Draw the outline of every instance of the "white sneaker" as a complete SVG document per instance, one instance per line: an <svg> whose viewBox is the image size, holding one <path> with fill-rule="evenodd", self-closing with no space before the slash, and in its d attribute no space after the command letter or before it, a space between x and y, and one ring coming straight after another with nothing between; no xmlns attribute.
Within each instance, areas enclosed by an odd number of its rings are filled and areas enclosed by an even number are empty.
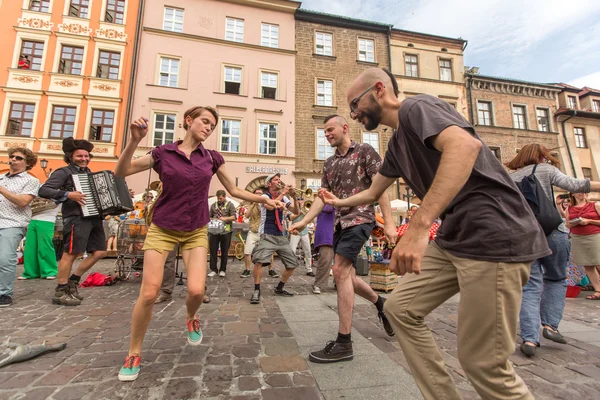
<svg viewBox="0 0 600 400"><path fill-rule="evenodd" d="M217 273L211 270L212 271L208 273L208 277L213 277L217 275Z"/></svg>
<svg viewBox="0 0 600 400"><path fill-rule="evenodd" d="M329 275L329 276L333 276L333 272L330 268Z"/></svg>
<svg viewBox="0 0 600 400"><path fill-rule="evenodd" d="M225 271L220 271L219 274L220 277L225 277L226 275Z"/></svg>
<svg viewBox="0 0 600 400"><path fill-rule="evenodd" d="M312 290L314 294L321 294L321 291L319 287L315 286L314 285Z"/></svg>
<svg viewBox="0 0 600 400"><path fill-rule="evenodd" d="M56 278L56 276L48 276L44 279L49 280L55 280Z"/></svg>

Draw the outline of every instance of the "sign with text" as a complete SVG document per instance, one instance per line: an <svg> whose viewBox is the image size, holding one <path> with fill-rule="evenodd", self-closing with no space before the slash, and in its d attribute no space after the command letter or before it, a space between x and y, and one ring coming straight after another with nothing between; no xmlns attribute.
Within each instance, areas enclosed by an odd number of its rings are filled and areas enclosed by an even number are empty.
<svg viewBox="0 0 600 400"><path fill-rule="evenodd" d="M288 169L286 168L263 166L258 165L256 166L247 166L246 168L246 172L249 173L263 173L268 174L279 173L282 175L287 175L288 173Z"/></svg>

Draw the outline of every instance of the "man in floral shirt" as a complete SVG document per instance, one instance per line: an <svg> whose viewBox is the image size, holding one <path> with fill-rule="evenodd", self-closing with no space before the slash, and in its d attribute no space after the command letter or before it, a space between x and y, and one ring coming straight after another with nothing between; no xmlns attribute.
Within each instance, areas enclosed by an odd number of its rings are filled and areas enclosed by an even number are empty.
<svg viewBox="0 0 600 400"><path fill-rule="evenodd" d="M375 304L386 332L390 337L395 335L383 311L384 299L376 294L370 286L356 276L355 268L358 254L369 237L375 223L375 216L373 203L360 206L337 208L334 224L335 231L333 242L335 257L333 269L337 290L339 322L339 330L337 339L327 344L324 349L310 353L309 360L318 363L329 363L354 359L350 336L355 293ZM330 191L340 198L347 198L369 188L382 163L381 156L368 144L360 144L351 140L347 121L339 115L332 115L325 119L325 136L331 146L336 148L335 154L327 159L324 165L321 187L320 191ZM379 200L384 217L386 236L391 243L395 243L397 236L391 213L389 197L384 193ZM316 198L307 215L302 220L290 226L290 232L297 234L322 211L324 204L320 198Z"/></svg>

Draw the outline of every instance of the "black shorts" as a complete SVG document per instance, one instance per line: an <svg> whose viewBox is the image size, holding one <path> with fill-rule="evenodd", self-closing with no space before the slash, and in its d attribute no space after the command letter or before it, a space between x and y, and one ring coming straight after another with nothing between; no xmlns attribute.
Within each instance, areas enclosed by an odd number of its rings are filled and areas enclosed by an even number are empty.
<svg viewBox="0 0 600 400"><path fill-rule="evenodd" d="M370 236L375 223L368 223L354 226L344 229L337 229L334 234L333 247L335 254L338 254L352 261L354 268L357 264L357 258L364 244Z"/></svg>
<svg viewBox="0 0 600 400"><path fill-rule="evenodd" d="M63 233L64 253L75 254L92 253L96 251L106 251L106 241L102 219L84 219L79 216L71 216L63 219Z"/></svg>

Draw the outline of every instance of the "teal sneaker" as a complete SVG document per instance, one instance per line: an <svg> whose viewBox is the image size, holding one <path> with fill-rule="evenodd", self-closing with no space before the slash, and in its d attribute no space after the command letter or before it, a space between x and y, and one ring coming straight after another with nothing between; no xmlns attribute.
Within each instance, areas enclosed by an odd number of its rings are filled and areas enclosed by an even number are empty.
<svg viewBox="0 0 600 400"><path fill-rule="evenodd" d="M200 322L197 316L192 320L186 321L188 333L188 343L191 345L197 345L201 344L203 338L203 334L200 328Z"/></svg>
<svg viewBox="0 0 600 400"><path fill-rule="evenodd" d="M139 374L140 368L141 358L138 354L134 354L130 356L127 356L126 360L124 364L121 368L118 375L118 379L125 382L128 381L132 381L136 380Z"/></svg>

